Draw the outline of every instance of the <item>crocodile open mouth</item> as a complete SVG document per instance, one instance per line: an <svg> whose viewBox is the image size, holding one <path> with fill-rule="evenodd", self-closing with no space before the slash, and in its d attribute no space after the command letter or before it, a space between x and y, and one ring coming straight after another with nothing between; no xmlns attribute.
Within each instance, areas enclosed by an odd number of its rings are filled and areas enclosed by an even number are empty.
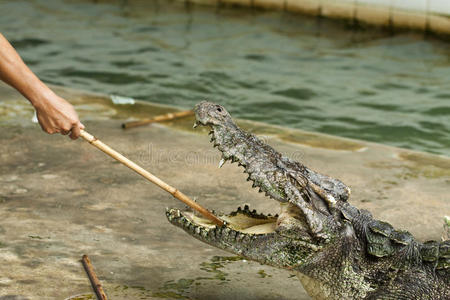
<svg viewBox="0 0 450 300"><path fill-rule="evenodd" d="M224 230L230 235L238 237L269 235L276 232L283 235L283 229L290 227L294 222L300 239L307 241L311 239L302 211L295 206L285 200L283 195L274 191L274 189L269 190L263 182L259 182L253 177L251 168L236 155L224 148L218 140L217 133L214 126L205 122L196 121L194 128L199 125L210 126L211 143L222 153L222 157L219 163L219 169L227 161L235 163L244 168L244 172L249 174L247 181L252 181L252 187L262 192L268 197L278 201L281 207L278 213L265 215L251 209L246 205L228 214L217 214L218 217L225 222L224 226L217 226L211 221L191 211L183 211L173 208L167 209L166 216L171 223L183 229L198 238L206 240Z"/></svg>
<svg viewBox="0 0 450 300"><path fill-rule="evenodd" d="M281 210L279 214L271 215L260 214L255 210L250 210L249 206L240 207L236 210L228 214L218 214L217 217L224 221L224 226L217 226L211 221L189 210L182 211L174 208L167 209L166 214L169 221L174 225L180 227L194 236L201 239L217 238L218 234L226 234L237 239L249 236L264 236L276 233L280 235L284 235L285 231L291 224L295 223L296 227L297 238L306 241L310 241L311 237L303 218L301 211L290 203L281 203Z"/></svg>

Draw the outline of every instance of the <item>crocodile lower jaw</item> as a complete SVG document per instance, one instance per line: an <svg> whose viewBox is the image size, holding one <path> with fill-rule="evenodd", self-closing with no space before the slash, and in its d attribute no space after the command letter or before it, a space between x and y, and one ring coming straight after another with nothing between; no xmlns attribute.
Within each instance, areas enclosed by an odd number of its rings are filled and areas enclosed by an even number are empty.
<svg viewBox="0 0 450 300"><path fill-rule="evenodd" d="M221 227L215 225L209 220L198 215L191 211L183 211L173 208L167 209L166 216L171 223L189 232L193 235L201 236L205 237L213 231L226 228L230 230L230 234L259 236L272 234L285 235L286 229L294 222L298 230L295 239L307 241L311 241L311 237L308 232L306 224L302 224L302 214L296 207L289 203L280 203L280 213L275 215L268 214L268 215L257 213L257 210L250 210L248 206L240 207L235 211L228 214L222 214L216 215L226 223Z"/></svg>
<svg viewBox="0 0 450 300"><path fill-rule="evenodd" d="M234 212L226 215L219 215L217 216L225 222L225 227L238 233L258 235L269 234L275 232L277 225L278 215L273 216L269 215L257 214L255 210L251 212L246 205L244 209L240 208ZM199 216L190 211L183 211L172 208L171 209L167 209L166 214L170 222L189 231L199 234L203 231L209 231L219 228L209 220Z"/></svg>

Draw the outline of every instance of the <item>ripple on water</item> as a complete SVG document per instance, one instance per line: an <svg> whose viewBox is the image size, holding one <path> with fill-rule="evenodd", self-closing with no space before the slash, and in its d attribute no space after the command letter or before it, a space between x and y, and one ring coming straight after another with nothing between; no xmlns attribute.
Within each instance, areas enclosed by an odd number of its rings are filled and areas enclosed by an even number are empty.
<svg viewBox="0 0 450 300"><path fill-rule="evenodd" d="M406 85L397 83L389 82L384 82L386 83L378 84L374 85L374 88L381 90L387 90L404 89L410 89L410 87Z"/></svg>
<svg viewBox="0 0 450 300"><path fill-rule="evenodd" d="M359 90L358 93L359 95L364 96L372 96L377 95L377 92L370 90Z"/></svg>
<svg viewBox="0 0 450 300"><path fill-rule="evenodd" d="M449 99L450 101L450 94L446 93L442 93L444 94L439 94L434 96L435 98L440 99Z"/></svg>
<svg viewBox="0 0 450 300"><path fill-rule="evenodd" d="M124 85L132 83L147 83L148 81L145 76L139 75L134 75L128 74L124 72L123 73L119 73L103 71L92 71L78 70L71 68L67 68L65 69L59 70L59 75L63 76L79 78L88 78L94 80L98 82L110 84Z"/></svg>
<svg viewBox="0 0 450 300"><path fill-rule="evenodd" d="M271 93L273 94L300 100L309 100L314 97L318 95L317 94L316 92L308 88L287 88L289 89L279 90Z"/></svg>
<svg viewBox="0 0 450 300"><path fill-rule="evenodd" d="M303 107L294 101L273 101L271 102L266 102L260 103L259 102L258 107L262 109L267 109L269 110L275 108L275 107L280 110L288 112L303 109L301 108Z"/></svg>
<svg viewBox="0 0 450 300"><path fill-rule="evenodd" d="M10 40L10 42L13 46L15 48L18 50L20 50L28 48L33 48L42 45L48 44L51 42L50 41L42 39L36 38L23 38L25 39L14 40Z"/></svg>
<svg viewBox="0 0 450 300"><path fill-rule="evenodd" d="M432 116L450 116L450 106L445 106L440 107L435 107L427 110L422 113Z"/></svg>
<svg viewBox="0 0 450 300"><path fill-rule="evenodd" d="M173 89L179 89L181 90L204 94L206 95L215 93L214 92L214 91L205 79L199 79L197 80L190 80L186 82L181 82L177 83L173 82L167 83L161 83L160 85L163 87Z"/></svg>
<svg viewBox="0 0 450 300"><path fill-rule="evenodd" d="M112 60L111 65L122 68L135 66L136 65L140 65L140 62L133 60L116 60L118 61L113 61Z"/></svg>
<svg viewBox="0 0 450 300"><path fill-rule="evenodd" d="M385 111L402 111L402 107L399 105L391 104L373 103L366 102L364 103L358 103L359 106L371 108L378 110Z"/></svg>
<svg viewBox="0 0 450 300"><path fill-rule="evenodd" d="M267 59L268 59L268 57L264 55L258 54L248 54L244 56L245 59L253 61L263 61Z"/></svg>
<svg viewBox="0 0 450 300"><path fill-rule="evenodd" d="M205 72L200 72L199 75L201 77L207 78L214 81L231 81L232 79L229 75L223 72L213 71L203 71Z"/></svg>

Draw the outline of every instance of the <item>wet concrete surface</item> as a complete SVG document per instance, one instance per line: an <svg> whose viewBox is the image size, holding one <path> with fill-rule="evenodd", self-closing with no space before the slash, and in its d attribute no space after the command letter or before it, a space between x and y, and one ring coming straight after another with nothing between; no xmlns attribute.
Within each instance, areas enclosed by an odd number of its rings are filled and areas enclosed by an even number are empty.
<svg viewBox="0 0 450 300"><path fill-rule="evenodd" d="M78 299L94 299L90 284L80 262L82 254L89 255L109 297L113 299L266 299L309 299L298 280L288 272L247 261L197 241L167 222L164 212L166 206L183 207L178 201L82 140L74 141L60 135L48 136L30 122L32 111L27 102L9 88L0 85L0 261L0 299L65 299L79 294ZM352 188L351 204L368 209L378 218L389 222L398 228L409 230L420 240L439 239L443 232L443 216L450 213L448 194L450 183L450 159L381 145L337 138L243 121L242 125L259 135L278 150L320 172L339 178ZM205 130L192 130L192 118L123 131L120 127L122 120L145 117L171 111L166 107L143 104L115 106L104 96L57 88L58 92L75 105L89 132L210 209L229 211L244 203L263 212L278 212L278 205L252 189L241 169L235 164L225 164L221 170L217 168L220 155L210 144Z"/></svg>

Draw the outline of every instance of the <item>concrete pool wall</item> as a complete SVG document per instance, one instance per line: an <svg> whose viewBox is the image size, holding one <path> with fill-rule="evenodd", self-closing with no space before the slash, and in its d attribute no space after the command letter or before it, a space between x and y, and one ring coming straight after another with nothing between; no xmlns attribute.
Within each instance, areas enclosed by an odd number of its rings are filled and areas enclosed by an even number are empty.
<svg viewBox="0 0 450 300"><path fill-rule="evenodd" d="M411 29L430 32L442 35L450 35L450 1L444 0L188 0L185 2L190 2L209 5L218 5L225 4L268 9L274 9L336 19L342 19L347 20L354 24L362 23L391 28Z"/></svg>

